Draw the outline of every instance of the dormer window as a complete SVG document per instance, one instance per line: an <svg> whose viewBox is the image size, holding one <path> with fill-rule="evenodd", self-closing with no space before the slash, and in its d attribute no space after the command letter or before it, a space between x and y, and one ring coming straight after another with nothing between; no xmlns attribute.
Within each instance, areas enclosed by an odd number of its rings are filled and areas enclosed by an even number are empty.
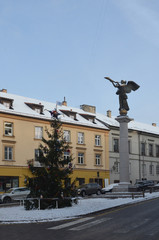
<svg viewBox="0 0 159 240"><path fill-rule="evenodd" d="M86 114L80 114L81 116L87 120L92 123L95 123L95 116L94 115Z"/></svg>
<svg viewBox="0 0 159 240"><path fill-rule="evenodd" d="M12 99L0 97L0 103L4 105L5 107L9 109L13 109L13 101L15 100Z"/></svg>
<svg viewBox="0 0 159 240"><path fill-rule="evenodd" d="M24 103L33 110L40 114L43 114L43 110L44 106L39 103L40 104L30 103Z"/></svg>
<svg viewBox="0 0 159 240"><path fill-rule="evenodd" d="M41 110L42 109L38 108L33 109L38 113L41 114Z"/></svg>
<svg viewBox="0 0 159 240"><path fill-rule="evenodd" d="M3 102L3 105L7 108L9 109L10 107L10 103L8 102Z"/></svg>
<svg viewBox="0 0 159 240"><path fill-rule="evenodd" d="M64 112L64 114L72 119L77 121L76 114L78 113L71 110L60 110L63 114Z"/></svg>

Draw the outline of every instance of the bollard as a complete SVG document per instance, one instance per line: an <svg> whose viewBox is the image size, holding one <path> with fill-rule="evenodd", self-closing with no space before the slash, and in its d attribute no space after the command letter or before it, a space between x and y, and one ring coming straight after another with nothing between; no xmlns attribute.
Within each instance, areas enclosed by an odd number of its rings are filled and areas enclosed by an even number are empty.
<svg viewBox="0 0 159 240"><path fill-rule="evenodd" d="M40 210L40 197L38 200L38 210Z"/></svg>
<svg viewBox="0 0 159 240"><path fill-rule="evenodd" d="M58 209L58 200L56 200L56 209Z"/></svg>
<svg viewBox="0 0 159 240"><path fill-rule="evenodd" d="M143 197L145 197L145 192L143 188Z"/></svg>

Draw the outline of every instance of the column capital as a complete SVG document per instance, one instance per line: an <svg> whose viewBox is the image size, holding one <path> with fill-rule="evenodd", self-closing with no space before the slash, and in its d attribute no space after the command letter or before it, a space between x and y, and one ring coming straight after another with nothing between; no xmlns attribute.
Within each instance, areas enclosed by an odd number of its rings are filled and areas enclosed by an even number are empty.
<svg viewBox="0 0 159 240"><path fill-rule="evenodd" d="M127 122L125 123L130 123L128 122L135 120L132 118L127 117L129 116L119 116L116 118L114 119L116 120L120 123Z"/></svg>

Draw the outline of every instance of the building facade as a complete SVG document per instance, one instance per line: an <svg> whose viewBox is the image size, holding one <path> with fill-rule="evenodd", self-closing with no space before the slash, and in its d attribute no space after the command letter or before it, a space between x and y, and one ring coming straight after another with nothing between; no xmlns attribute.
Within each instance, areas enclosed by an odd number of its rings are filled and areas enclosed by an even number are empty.
<svg viewBox="0 0 159 240"><path fill-rule="evenodd" d="M101 121L97 120L95 113L86 112L81 109L75 109L68 107L66 101L64 101L62 106L58 106L55 104L19 96L8 94L6 90L2 90L0 93L0 129L1 127L0 140L1 144L0 151L0 193L12 187L24 186L26 176L30 175L27 163L27 161L33 159L35 166L39 167L36 158L38 154L38 149L43 137L47 137L45 129L50 127L51 116L49 112L57 107L60 114L59 118L62 123L62 127L65 139L70 144L70 151L73 156L73 173L71 177L70 182L74 181L76 179L77 186L83 183L97 182L104 187L105 181L109 181L109 129ZM68 152L63 154L67 157Z"/></svg>
<svg viewBox="0 0 159 240"><path fill-rule="evenodd" d="M130 180L132 184L139 180L152 180L155 182L159 182L159 127L156 126L156 124L149 125L144 123L140 123L133 120L128 125L128 136L129 158L129 168ZM110 177L110 183L119 182L120 177L119 168L120 161L119 156L119 142L120 136L119 123L114 119L116 118L111 116L111 111L108 111L106 116L98 114L97 118L101 120L110 129L109 136L109 155Z"/></svg>

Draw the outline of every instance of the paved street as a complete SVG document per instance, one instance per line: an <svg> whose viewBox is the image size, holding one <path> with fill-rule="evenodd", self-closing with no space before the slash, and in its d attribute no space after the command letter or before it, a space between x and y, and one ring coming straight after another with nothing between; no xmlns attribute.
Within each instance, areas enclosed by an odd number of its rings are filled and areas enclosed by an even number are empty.
<svg viewBox="0 0 159 240"><path fill-rule="evenodd" d="M1 230L0 239L3 240L28 240L32 239L37 240L75 240L86 240L84 239L90 240L94 239L101 240L105 239L110 240L159 240L159 199L155 199L133 205L126 206L121 208L117 208L109 211L101 212L97 214L85 216L86 217L81 218L56 222L45 223L29 224L0 225L0 232Z"/></svg>

